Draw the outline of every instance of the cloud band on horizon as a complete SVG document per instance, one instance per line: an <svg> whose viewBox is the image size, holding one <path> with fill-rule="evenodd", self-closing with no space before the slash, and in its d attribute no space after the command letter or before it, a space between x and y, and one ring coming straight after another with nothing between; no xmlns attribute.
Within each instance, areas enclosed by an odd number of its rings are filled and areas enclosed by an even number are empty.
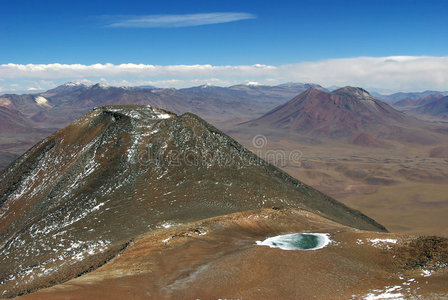
<svg viewBox="0 0 448 300"><path fill-rule="evenodd" d="M349 85L395 91L418 91L430 89L439 90L448 90L448 56L442 57L408 56L393 56L389 57L365 57L333 59L311 62L304 62L274 66L257 64L253 65L220 66L206 65L169 65L165 66L142 64L95 64L91 65L73 64L0 64L0 78L5 80L0 82L1 90L7 90L8 84L30 84L34 81L44 80L54 85L68 81L79 80L100 81L116 85L120 83L128 85L152 84L161 87L186 87L195 84L202 84L209 83L222 86L249 81L256 81L262 84L270 85L293 81L297 82L316 83L326 86L342 86Z"/></svg>
<svg viewBox="0 0 448 300"><path fill-rule="evenodd" d="M204 13L192 14L170 15L154 15L132 16L108 16L107 19L116 19L105 26L107 27L112 28L171 28L188 27L205 25L226 23L251 19L256 19L255 15L249 13L235 12L221 12L216 13Z"/></svg>

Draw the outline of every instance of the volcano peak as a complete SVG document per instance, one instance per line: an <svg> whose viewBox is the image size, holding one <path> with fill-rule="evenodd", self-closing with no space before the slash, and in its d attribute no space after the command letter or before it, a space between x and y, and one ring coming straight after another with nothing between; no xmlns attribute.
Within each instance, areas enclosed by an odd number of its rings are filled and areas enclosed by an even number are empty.
<svg viewBox="0 0 448 300"><path fill-rule="evenodd" d="M361 101L372 101L376 99L372 96L365 90L361 88L357 87L346 86L346 87L341 88L336 90L332 92L332 94L337 95L344 97L353 97Z"/></svg>

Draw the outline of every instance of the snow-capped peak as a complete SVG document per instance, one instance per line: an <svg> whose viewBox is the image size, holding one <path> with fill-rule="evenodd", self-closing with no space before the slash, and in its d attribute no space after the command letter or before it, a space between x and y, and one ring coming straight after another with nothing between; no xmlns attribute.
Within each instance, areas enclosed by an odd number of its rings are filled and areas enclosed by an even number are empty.
<svg viewBox="0 0 448 300"><path fill-rule="evenodd" d="M259 86L260 84L260 83L253 81L248 81L250 82L246 82L245 85L248 86Z"/></svg>
<svg viewBox="0 0 448 300"><path fill-rule="evenodd" d="M205 83L207 84L204 84L200 86L202 88L206 88L214 86L213 85L209 83Z"/></svg>
<svg viewBox="0 0 448 300"><path fill-rule="evenodd" d="M64 84L61 86L66 87L73 87L86 85L80 82L68 82Z"/></svg>
<svg viewBox="0 0 448 300"><path fill-rule="evenodd" d="M90 86L91 87L98 87L104 89L109 88L110 86L110 85L103 83L98 83Z"/></svg>

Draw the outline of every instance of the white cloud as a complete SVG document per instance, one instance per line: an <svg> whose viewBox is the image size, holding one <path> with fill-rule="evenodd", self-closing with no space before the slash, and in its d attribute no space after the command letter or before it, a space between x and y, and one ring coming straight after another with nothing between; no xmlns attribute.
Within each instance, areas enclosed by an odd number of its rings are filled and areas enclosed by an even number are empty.
<svg viewBox="0 0 448 300"><path fill-rule="evenodd" d="M5 78L43 78L47 79L62 78L108 77L123 77L130 76L143 77L166 76L171 77L175 76L180 77L209 76L214 74L222 76L249 76L278 68L274 66L259 65L247 66L243 65L237 66L188 65L173 65L163 66L139 64L125 64L115 65L110 63L106 64L80 65L82 64L32 64L22 65L9 63L0 65L0 77Z"/></svg>
<svg viewBox="0 0 448 300"><path fill-rule="evenodd" d="M194 14L172 15L155 15L133 16L119 16L115 17L111 16L107 18L114 18L120 20L114 20L105 27L120 28L149 28L186 27L233 22L257 18L253 14L237 12L228 12L226 13L202 13Z"/></svg>
<svg viewBox="0 0 448 300"><path fill-rule="evenodd" d="M91 65L73 64L30 64L24 65L11 63L0 65L0 78L4 79L0 86L4 90L11 90L13 84L20 84L22 89L29 88L33 79L41 87L55 87L49 85L62 83L68 81L103 82L115 85L137 85L148 84L163 87L183 87L202 84L227 85L244 82L255 81L259 83L272 85L290 81L316 83L326 86L336 85L341 86L349 85L395 91L416 91L429 89L440 90L448 90L448 57L423 57L395 56L393 57L361 57L355 58L333 59L311 62L305 62L275 66L258 64L254 65L217 66L209 65L171 65L165 66L141 64L95 64Z"/></svg>
<svg viewBox="0 0 448 300"><path fill-rule="evenodd" d="M424 57L396 56L394 57L382 57L378 58L370 57L366 57L339 59L334 59L316 62L308 62L283 66L282 68L286 75L294 80L307 81L316 81L324 85L353 85L365 87L374 87L386 89L410 91L413 90L436 89L441 89L448 90L448 57Z"/></svg>

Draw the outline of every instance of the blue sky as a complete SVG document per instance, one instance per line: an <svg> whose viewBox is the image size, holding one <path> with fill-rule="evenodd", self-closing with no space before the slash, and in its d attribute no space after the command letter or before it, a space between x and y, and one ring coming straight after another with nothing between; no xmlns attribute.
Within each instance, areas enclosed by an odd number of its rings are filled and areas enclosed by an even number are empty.
<svg viewBox="0 0 448 300"><path fill-rule="evenodd" d="M128 63L161 66L194 65L233 66L251 66L257 64L277 66L361 57L387 58L392 56L427 57L446 57L448 53L448 27L446 21L448 1L376 0L338 1L280 1L106 1L31 1L17 0L13 1L2 1L0 5L0 38L2 42L0 53L0 64L4 65L10 63L20 65L79 64L83 65L106 64L120 65ZM177 76L171 73L166 75L144 73L137 76L101 74L95 77L88 74L64 77L52 75L31 75L10 76L11 69L2 72L0 65L0 89L4 90L13 82L27 89L23 80L47 82L46 85L57 84L64 80L103 80L115 83L119 81L133 83L138 76L140 82L167 82L171 80L183 80L185 84L192 84L194 79L201 83L209 79L213 82L225 84L245 78L209 74L194 77ZM440 78L434 78L434 87L442 87L446 84L442 68ZM274 75L268 74L262 78L248 75L247 80L258 80L265 84ZM318 82L320 77L310 79ZM292 82L298 78L291 76ZM381 84L372 82L371 86Z"/></svg>

